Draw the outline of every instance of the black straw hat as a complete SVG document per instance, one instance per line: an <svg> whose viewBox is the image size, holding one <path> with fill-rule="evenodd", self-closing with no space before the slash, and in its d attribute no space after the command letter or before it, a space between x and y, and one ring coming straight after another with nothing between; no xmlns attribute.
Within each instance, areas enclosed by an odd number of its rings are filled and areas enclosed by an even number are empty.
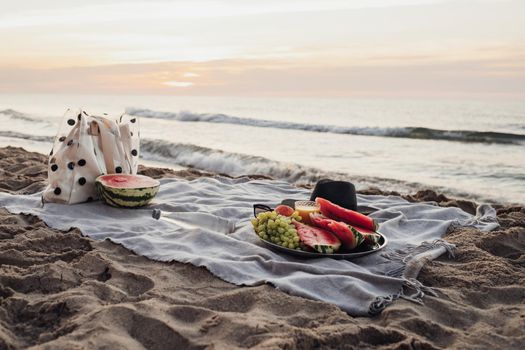
<svg viewBox="0 0 525 350"><path fill-rule="evenodd" d="M323 179L318 181L311 195L310 200L314 201L318 197L326 199L344 208L357 211L357 200L355 187L352 183L345 181L336 181L328 179Z"/></svg>
<svg viewBox="0 0 525 350"><path fill-rule="evenodd" d="M311 195L310 200L314 201L318 197L326 199L344 208L357 211L357 202L355 186L352 183L344 181L336 181L328 179L323 179L318 181ZM293 199L285 199L280 203L294 208L297 200Z"/></svg>

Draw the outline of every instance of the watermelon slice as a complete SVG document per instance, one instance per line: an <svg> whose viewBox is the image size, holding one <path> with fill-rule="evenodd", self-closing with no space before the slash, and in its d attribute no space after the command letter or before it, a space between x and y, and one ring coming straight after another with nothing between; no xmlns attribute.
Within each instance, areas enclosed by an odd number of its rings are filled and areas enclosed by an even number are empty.
<svg viewBox="0 0 525 350"><path fill-rule="evenodd" d="M295 226L298 234L302 243L320 253L329 254L333 253L339 250L341 243L339 239L335 235L328 231L321 229L305 225L296 221L292 221Z"/></svg>
<svg viewBox="0 0 525 350"><path fill-rule="evenodd" d="M373 246L379 243L380 235L373 231L353 226L348 225L342 222L338 222L328 218L320 214L314 213L309 215L311 222L317 227L328 230L337 235L342 242L345 249L353 249L354 243L357 239L357 246L362 243L368 246Z"/></svg>
<svg viewBox="0 0 525 350"><path fill-rule="evenodd" d="M341 241L343 246L347 250L353 250L363 241L363 237L356 231L351 230L351 228L346 224L342 222L334 221L332 220L328 225L330 231L334 233Z"/></svg>
<svg viewBox="0 0 525 350"><path fill-rule="evenodd" d="M363 244L367 246L372 247L378 244L380 240L381 236L375 232L370 230L365 229L355 226L350 226L350 229L359 233L363 238Z"/></svg>
<svg viewBox="0 0 525 350"><path fill-rule="evenodd" d="M321 214L317 213L311 213L309 214L310 218L310 222L315 226L326 230L330 230L329 225L333 220L326 217Z"/></svg>
<svg viewBox="0 0 525 350"><path fill-rule="evenodd" d="M364 239L359 232L355 232L346 224L326 217L320 214L310 214L310 219L312 223L316 226L327 230L331 232L337 236L341 241L344 248L348 250L351 250L357 247Z"/></svg>
<svg viewBox="0 0 525 350"><path fill-rule="evenodd" d="M323 198L317 197L316 201L320 206L321 213L325 216L331 219L338 221L342 221L352 226L356 226L365 229L373 231L377 230L378 226L375 221L371 218L355 211L343 208Z"/></svg>

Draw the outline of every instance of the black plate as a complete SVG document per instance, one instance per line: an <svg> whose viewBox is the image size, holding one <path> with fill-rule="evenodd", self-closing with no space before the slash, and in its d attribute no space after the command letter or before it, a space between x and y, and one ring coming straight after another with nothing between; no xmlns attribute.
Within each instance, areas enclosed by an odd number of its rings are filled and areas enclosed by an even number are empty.
<svg viewBox="0 0 525 350"><path fill-rule="evenodd" d="M364 247L360 246L353 250L348 252L341 252L329 254L323 253L313 252L298 250L287 248L281 246L265 240L261 238L256 234L259 239L270 249L274 251L284 253L298 257L305 258L318 258L327 257L335 259L353 259L361 257L370 254L374 253L384 248L388 244L388 239L384 235L379 232L375 232L381 236L379 242L376 246L372 247Z"/></svg>

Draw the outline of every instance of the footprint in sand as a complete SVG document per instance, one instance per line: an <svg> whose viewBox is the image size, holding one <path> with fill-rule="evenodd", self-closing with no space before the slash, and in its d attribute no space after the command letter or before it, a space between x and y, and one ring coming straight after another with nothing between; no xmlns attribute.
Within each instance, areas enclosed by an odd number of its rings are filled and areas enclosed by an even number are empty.
<svg viewBox="0 0 525 350"><path fill-rule="evenodd" d="M515 227L495 235L481 241L478 247L494 255L502 257L510 260L510 262L519 264L523 266L525 265L525 228L521 227Z"/></svg>

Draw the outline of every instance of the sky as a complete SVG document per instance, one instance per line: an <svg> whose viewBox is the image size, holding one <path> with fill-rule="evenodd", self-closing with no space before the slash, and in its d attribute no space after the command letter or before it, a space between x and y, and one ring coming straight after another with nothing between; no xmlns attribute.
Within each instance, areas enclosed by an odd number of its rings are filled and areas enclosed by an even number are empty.
<svg viewBox="0 0 525 350"><path fill-rule="evenodd" d="M78 93L194 95L351 97L456 97L525 99L525 1L489 0L264 0L183 0L179 1L107 0L78 1L74 0L0 0L0 93Z"/></svg>

